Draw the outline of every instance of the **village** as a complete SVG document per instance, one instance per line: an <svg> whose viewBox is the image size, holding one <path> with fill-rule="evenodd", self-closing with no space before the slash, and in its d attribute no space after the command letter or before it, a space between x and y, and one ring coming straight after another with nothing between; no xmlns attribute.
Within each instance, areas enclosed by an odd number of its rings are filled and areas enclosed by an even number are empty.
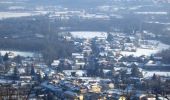
<svg viewBox="0 0 170 100"><path fill-rule="evenodd" d="M1 70L0 79L0 99L5 99L38 100L169 100L170 98L170 64L162 63L162 57L155 54L164 49L168 49L170 45L166 45L158 41L154 40L145 40L141 34L129 35L122 33L90 32L69 32L69 34L64 34L62 38L66 41L70 41L74 44L76 52L73 52L71 58L62 58L56 59L49 65L46 64L41 54L35 54L29 57L27 56L20 56L13 53L9 51L1 55L0 60L0 72Z"/></svg>

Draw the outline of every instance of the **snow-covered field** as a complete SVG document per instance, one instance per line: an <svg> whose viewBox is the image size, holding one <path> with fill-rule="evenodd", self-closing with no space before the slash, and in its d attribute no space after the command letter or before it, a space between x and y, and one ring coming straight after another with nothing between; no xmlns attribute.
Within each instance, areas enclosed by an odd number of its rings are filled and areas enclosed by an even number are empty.
<svg viewBox="0 0 170 100"><path fill-rule="evenodd" d="M23 6L11 6L7 9L12 10L22 10L26 8Z"/></svg>
<svg viewBox="0 0 170 100"><path fill-rule="evenodd" d="M166 76L170 77L170 72L166 71L145 71L144 69L143 73L144 77L148 78L146 77L152 77L154 74L162 76Z"/></svg>
<svg viewBox="0 0 170 100"><path fill-rule="evenodd" d="M15 2L5 1L0 1L0 4L13 4Z"/></svg>
<svg viewBox="0 0 170 100"><path fill-rule="evenodd" d="M0 79L0 83L3 84L8 83L12 83L12 80L4 79Z"/></svg>
<svg viewBox="0 0 170 100"><path fill-rule="evenodd" d="M8 12L0 12L0 19L9 18L22 17L31 16L35 14L29 13L22 13Z"/></svg>
<svg viewBox="0 0 170 100"><path fill-rule="evenodd" d="M135 12L135 14L139 14L148 15L167 15L168 13L169 12L165 12L161 11L163 12Z"/></svg>
<svg viewBox="0 0 170 100"><path fill-rule="evenodd" d="M121 51L121 54L125 56L126 55L127 56L132 55L136 56L140 56L144 55L149 56L152 54L155 54L161 52L162 50L166 50L166 49L170 48L170 46L162 43L160 41L159 44L157 47L158 48L153 49L149 49L137 48L136 52L135 52ZM159 42L157 41L156 41L154 42Z"/></svg>
<svg viewBox="0 0 170 100"><path fill-rule="evenodd" d="M170 23L161 22L157 21L153 22L155 21L148 21L150 22L145 22L148 23L159 24L166 25L170 25Z"/></svg>
<svg viewBox="0 0 170 100"><path fill-rule="evenodd" d="M6 50L8 51L4 50L0 50L1 55L5 55L5 54L10 52L14 53L14 56L21 55L19 56L29 57L27 56L32 57L34 56L34 53L30 52L26 52L18 51L10 51Z"/></svg>
<svg viewBox="0 0 170 100"><path fill-rule="evenodd" d="M90 32L86 31L78 31L74 32L70 32L73 37L76 38L84 38L89 39L97 37L102 37L107 38L107 35L109 35L105 32L92 32L88 31Z"/></svg>
<svg viewBox="0 0 170 100"><path fill-rule="evenodd" d="M32 16L44 14L48 13L46 12L0 12L0 19L12 18L23 17Z"/></svg>

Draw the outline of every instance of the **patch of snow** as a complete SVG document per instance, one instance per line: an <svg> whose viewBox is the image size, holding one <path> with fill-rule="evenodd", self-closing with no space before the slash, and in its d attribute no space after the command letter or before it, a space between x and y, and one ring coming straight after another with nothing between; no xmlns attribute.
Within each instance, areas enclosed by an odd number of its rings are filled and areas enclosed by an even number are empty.
<svg viewBox="0 0 170 100"><path fill-rule="evenodd" d="M166 50L166 49L170 48L170 46L162 43L160 41L157 47L158 48L150 49L137 48L136 52L135 52L121 51L121 54L125 56L134 55L132 56L137 56L138 57L143 55L150 56L150 55L158 53L162 51L162 50ZM157 41L155 41L155 42L159 42ZM153 42L154 42L154 41L153 41Z"/></svg>
<svg viewBox="0 0 170 100"><path fill-rule="evenodd" d="M90 32L86 31L78 31L74 32L70 32L73 37L76 38L84 38L89 39L97 37L100 37L107 38L107 35L109 35L105 32L92 32L88 31Z"/></svg>
<svg viewBox="0 0 170 100"><path fill-rule="evenodd" d="M3 20L1 19L11 18L24 17L30 16L34 16L42 14L47 14L44 12L0 12L0 19Z"/></svg>
<svg viewBox="0 0 170 100"><path fill-rule="evenodd" d="M141 5L138 6L130 7L129 10L136 10L142 7Z"/></svg>
<svg viewBox="0 0 170 100"><path fill-rule="evenodd" d="M150 22L145 22L148 23L159 24L166 25L170 25L170 23L167 23L155 21L156 22L152 21L148 21Z"/></svg>
<svg viewBox="0 0 170 100"><path fill-rule="evenodd" d="M14 2L2 1L1 0L0 4L13 4Z"/></svg>
<svg viewBox="0 0 170 100"><path fill-rule="evenodd" d="M12 83L12 80L2 79L0 79L0 82L1 84Z"/></svg>
<svg viewBox="0 0 170 100"><path fill-rule="evenodd" d="M49 13L49 11L41 10L37 11L35 11L35 13L39 14L42 15L40 14L45 14Z"/></svg>
<svg viewBox="0 0 170 100"><path fill-rule="evenodd" d="M21 56L26 57L30 56L28 57L33 57L34 55L34 53L32 52L28 52L16 51L4 50L0 50L1 55L5 55L5 54L10 52L14 53L14 56L20 55Z"/></svg>
<svg viewBox="0 0 170 100"><path fill-rule="evenodd" d="M12 10L14 10L25 9L25 7L21 6L11 6L7 9Z"/></svg>
<svg viewBox="0 0 170 100"><path fill-rule="evenodd" d="M167 15L169 13L165 12L135 12L135 14L139 14L148 15Z"/></svg>
<svg viewBox="0 0 170 100"><path fill-rule="evenodd" d="M150 77L152 77L154 74L162 76L166 76L170 77L170 72L166 71L149 71L143 70L143 74L145 78Z"/></svg>

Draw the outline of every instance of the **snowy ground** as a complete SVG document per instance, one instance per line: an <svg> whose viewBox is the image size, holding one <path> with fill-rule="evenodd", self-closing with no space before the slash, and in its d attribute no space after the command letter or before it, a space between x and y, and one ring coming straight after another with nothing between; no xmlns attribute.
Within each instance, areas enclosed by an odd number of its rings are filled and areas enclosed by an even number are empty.
<svg viewBox="0 0 170 100"><path fill-rule="evenodd" d="M148 15L167 15L169 13L167 12L161 11L163 12L135 12L135 14L139 14Z"/></svg>
<svg viewBox="0 0 170 100"><path fill-rule="evenodd" d="M2 84L6 84L9 83L7 84L12 83L12 80L2 79L1 80L0 78L0 83Z"/></svg>
<svg viewBox="0 0 170 100"><path fill-rule="evenodd" d="M167 23L155 21L156 22L152 21L147 22L145 23L150 23L159 24L166 25L170 25L170 23Z"/></svg>
<svg viewBox="0 0 170 100"><path fill-rule="evenodd" d="M163 50L170 48L170 46L162 43L160 41L159 44L157 47L158 48L152 49L147 49L137 48L136 52L120 51L122 52L120 53L127 56L131 55L138 56L147 55L145 56L150 56L151 54L155 54L162 51ZM154 41L157 42L159 41Z"/></svg>
<svg viewBox="0 0 170 100"><path fill-rule="evenodd" d="M70 32L73 37L78 38L84 38L88 39L96 37L103 37L107 38L107 33L105 32L92 32L88 31L90 32L86 31L77 31L75 32Z"/></svg>
<svg viewBox="0 0 170 100"><path fill-rule="evenodd" d="M0 1L0 4L13 4L15 2L5 1Z"/></svg>
<svg viewBox="0 0 170 100"><path fill-rule="evenodd" d="M22 13L8 12L0 12L0 19L10 18L21 17L31 16L35 14L27 13Z"/></svg>
<svg viewBox="0 0 170 100"><path fill-rule="evenodd" d="M166 71L149 71L143 70L143 74L145 78L150 77L152 77L154 74L162 76L166 76L170 77L170 72Z"/></svg>
<svg viewBox="0 0 170 100"><path fill-rule="evenodd" d="M0 19L13 18L22 17L33 16L37 15L46 14L45 12L0 12Z"/></svg>
<svg viewBox="0 0 170 100"><path fill-rule="evenodd" d="M2 50L0 51L1 55L5 55L5 54L10 52L14 53L15 56L20 55L20 56L29 57L27 56L32 57L34 56L34 53L30 52L26 52L16 51L10 51Z"/></svg>

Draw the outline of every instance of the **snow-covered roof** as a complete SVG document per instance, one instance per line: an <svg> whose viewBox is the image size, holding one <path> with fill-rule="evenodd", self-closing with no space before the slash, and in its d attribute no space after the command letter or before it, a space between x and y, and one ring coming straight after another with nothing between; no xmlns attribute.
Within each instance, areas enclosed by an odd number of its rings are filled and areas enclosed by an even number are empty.
<svg viewBox="0 0 170 100"><path fill-rule="evenodd" d="M82 75L87 73L87 71L85 70L63 70L64 73L68 76L70 76L72 72L75 72L76 75L82 76Z"/></svg>
<svg viewBox="0 0 170 100"><path fill-rule="evenodd" d="M56 91L54 92L58 91L56 92L62 92L62 89L58 87L51 84L50 84L46 81L45 83L44 81L41 85L41 86L46 88L52 91Z"/></svg>
<svg viewBox="0 0 170 100"><path fill-rule="evenodd" d="M58 66L60 62L59 60L54 60L52 64L50 65L54 66Z"/></svg>

